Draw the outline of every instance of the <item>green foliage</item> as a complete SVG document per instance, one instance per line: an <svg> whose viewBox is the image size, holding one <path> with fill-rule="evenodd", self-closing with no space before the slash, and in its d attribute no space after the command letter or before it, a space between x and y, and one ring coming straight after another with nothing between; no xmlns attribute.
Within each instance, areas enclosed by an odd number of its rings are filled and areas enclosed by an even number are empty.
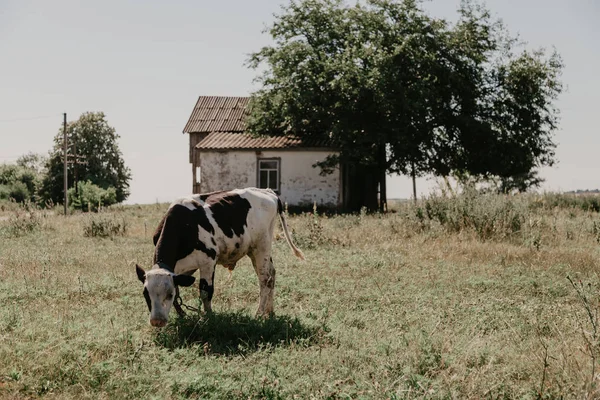
<svg viewBox="0 0 600 400"><path fill-rule="evenodd" d="M98 237L103 238L119 236L123 236L126 234L128 225L126 219L119 219L107 214L99 213L101 214L94 215L87 218L83 226L83 233L85 237Z"/></svg>
<svg viewBox="0 0 600 400"><path fill-rule="evenodd" d="M26 184L21 181L17 181L10 186L10 190L9 194L10 198L17 202L21 203L25 201L30 199L31 195Z"/></svg>
<svg viewBox="0 0 600 400"><path fill-rule="evenodd" d="M530 205L534 208L538 208L542 207L546 209L552 209L556 208L563 209L580 209L585 211L600 212L600 196L592 194L586 194L580 195L565 193L545 193L537 199L537 200Z"/></svg>
<svg viewBox="0 0 600 400"><path fill-rule="evenodd" d="M36 170L23 165L9 164L2 164L0 167L0 200L5 200L12 199L20 203L27 201L35 201L37 197L36 194L39 188L41 181L41 175Z"/></svg>
<svg viewBox="0 0 600 400"><path fill-rule="evenodd" d="M19 157L16 162L17 165L26 169L35 171L39 174L45 173L45 169L48 159L48 157L42 154L32 153L34 152L30 152L26 154Z"/></svg>
<svg viewBox="0 0 600 400"><path fill-rule="evenodd" d="M534 169L554 162L554 144L552 134L556 128L558 111L553 104L563 89L559 79L563 65L558 54L523 50L500 23L493 20L489 11L477 3L464 2L459 10L459 19L455 24L431 17L414 1L371 0L351 6L340 0L305 0L291 2L275 20L268 31L274 43L253 54L248 65L262 72L258 79L262 86L251 98L248 129L258 135L278 135L293 134L302 139L326 142L340 149L340 153L316 164L328 173L340 162L375 171L373 179L380 180L383 172L420 175L427 173L445 176L455 173L502 179L509 190L520 190L540 182L530 177Z"/></svg>
<svg viewBox="0 0 600 400"><path fill-rule="evenodd" d="M5 185L0 185L0 199L2 200L6 200L10 199L11 188L9 186Z"/></svg>
<svg viewBox="0 0 600 400"><path fill-rule="evenodd" d="M431 221L435 221L451 232L461 232L467 230L473 230L481 240L493 239L499 239L511 236L520 232L529 215L529 211L525 203L513 197L490 194L482 194L474 190L469 190L457 196L445 197L434 194L423 200L422 204L415 208L416 216L422 221L426 218Z"/></svg>
<svg viewBox="0 0 600 400"><path fill-rule="evenodd" d="M117 143L119 136L113 127L109 126L104 113L100 112L88 112L81 115L79 119L68 124L67 131L69 147L68 151L70 160L74 160L75 152L80 160L86 164L69 163L69 179L68 186L73 188L76 175L78 181L89 181L107 191L111 187L115 189L117 203L123 202L129 195L129 183L131 176L129 168L125 166L122 154ZM47 164L48 172L43 181L42 193L44 200L59 203L63 203L63 133L61 128L54 139L54 146Z"/></svg>
<svg viewBox="0 0 600 400"><path fill-rule="evenodd" d="M68 189L69 205L73 208L85 211L99 211L102 207L106 207L117 203L116 192L115 188L111 187L104 189L94 184L90 180L78 183L78 193L76 193L75 188Z"/></svg>

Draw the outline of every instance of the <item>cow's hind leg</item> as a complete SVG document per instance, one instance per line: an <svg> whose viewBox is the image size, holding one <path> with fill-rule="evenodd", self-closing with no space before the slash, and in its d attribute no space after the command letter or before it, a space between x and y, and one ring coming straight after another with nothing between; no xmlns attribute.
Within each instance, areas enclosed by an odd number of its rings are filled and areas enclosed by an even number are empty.
<svg viewBox="0 0 600 400"><path fill-rule="evenodd" d="M206 312L212 312L212 299L214 292L214 284L215 264L211 264L200 268L200 276L199 289L200 297L202 300L205 313Z"/></svg>
<svg viewBox="0 0 600 400"><path fill-rule="evenodd" d="M265 317L273 313L273 306L275 282L275 270L270 253L270 248L269 251L257 251L250 255L254 268L259 280L260 294L259 306L256 314L259 316Z"/></svg>

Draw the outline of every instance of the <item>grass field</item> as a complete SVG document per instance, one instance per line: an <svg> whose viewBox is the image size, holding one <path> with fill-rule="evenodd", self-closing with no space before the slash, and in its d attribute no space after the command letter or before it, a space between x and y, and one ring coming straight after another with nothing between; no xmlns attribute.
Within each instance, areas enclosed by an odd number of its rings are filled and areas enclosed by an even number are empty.
<svg viewBox="0 0 600 400"><path fill-rule="evenodd" d="M426 399L599 398L600 336L598 313L600 286L600 220L596 200L558 195L508 197L467 195L454 199L429 198L416 207L408 203L385 215L322 216L305 214L288 218L296 242L308 258L303 262L294 257L278 231L273 256L277 272L275 316L265 321L253 318L258 302L258 283L248 259L240 262L230 278L227 269L218 266L212 316L206 317L190 311L184 319L173 316L165 329L150 328L146 305L133 268L136 262L149 269L153 251L151 236L167 204L117 207L99 214L63 216L47 212L6 207L0 217L0 398L69 398L360 399ZM186 304L198 306L198 285L181 289Z"/></svg>

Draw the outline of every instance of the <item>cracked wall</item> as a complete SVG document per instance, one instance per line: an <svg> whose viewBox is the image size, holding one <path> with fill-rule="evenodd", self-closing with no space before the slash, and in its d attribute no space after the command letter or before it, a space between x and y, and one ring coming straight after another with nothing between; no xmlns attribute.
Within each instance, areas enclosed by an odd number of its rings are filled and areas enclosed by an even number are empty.
<svg viewBox="0 0 600 400"><path fill-rule="evenodd" d="M311 167L315 162L324 160L332 151L315 151L311 150L289 151L243 151L211 152L205 151L196 153L196 166L201 166L201 183L198 192L208 192L220 190L257 186L257 161L261 158L280 158L280 195L283 201L291 205L312 205L314 201L320 206L338 206L340 202L340 174L338 168L331 174L324 176L319 176L320 168Z"/></svg>

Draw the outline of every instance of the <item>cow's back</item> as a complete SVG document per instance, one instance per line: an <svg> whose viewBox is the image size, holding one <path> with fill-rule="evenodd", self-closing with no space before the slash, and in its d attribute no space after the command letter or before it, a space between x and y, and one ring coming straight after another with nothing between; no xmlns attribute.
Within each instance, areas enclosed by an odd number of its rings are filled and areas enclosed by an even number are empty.
<svg viewBox="0 0 600 400"><path fill-rule="evenodd" d="M218 263L225 265L235 264L238 260L250 252L255 247L272 238L273 226L277 213L278 196L272 191L267 189L248 188L214 193L204 198L204 207L216 226L214 238L218 248Z"/></svg>

